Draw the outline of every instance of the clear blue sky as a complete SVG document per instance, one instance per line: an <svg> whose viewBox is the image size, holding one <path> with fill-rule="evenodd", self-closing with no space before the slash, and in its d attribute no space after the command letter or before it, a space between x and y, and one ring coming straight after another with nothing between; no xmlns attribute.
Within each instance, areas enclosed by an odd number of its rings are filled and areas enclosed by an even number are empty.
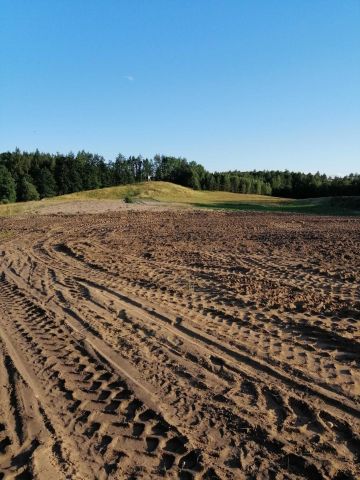
<svg viewBox="0 0 360 480"><path fill-rule="evenodd" d="M360 0L0 0L0 151L15 149L68 152L83 149L102 154L110 160L118 153L151 156L157 153L180 155L203 164L210 170L241 169L283 169L341 174L360 171Z"/></svg>

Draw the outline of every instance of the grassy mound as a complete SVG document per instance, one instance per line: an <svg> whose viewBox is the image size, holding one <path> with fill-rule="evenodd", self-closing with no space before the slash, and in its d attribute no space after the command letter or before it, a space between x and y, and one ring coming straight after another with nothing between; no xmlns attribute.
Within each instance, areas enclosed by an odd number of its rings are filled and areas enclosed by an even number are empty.
<svg viewBox="0 0 360 480"><path fill-rule="evenodd" d="M257 211L290 212L331 215L360 215L360 197L328 197L296 200L269 196L213 191L198 191L168 182L145 182L134 185L125 185L74 193L40 201L0 205L0 216L9 216L26 213L36 213L45 205L58 205L63 202L84 201L120 200L128 203L154 201L180 204L199 207L232 210L248 210Z"/></svg>
<svg viewBox="0 0 360 480"><path fill-rule="evenodd" d="M130 196L135 200L149 200L165 202L196 204L205 204L211 202L251 202L277 203L285 201L281 198L259 195L238 194L229 192L207 191L198 191L168 182L159 181L153 182L145 182L134 185L125 185L75 193L58 197L67 200L110 199L110 200L123 199Z"/></svg>

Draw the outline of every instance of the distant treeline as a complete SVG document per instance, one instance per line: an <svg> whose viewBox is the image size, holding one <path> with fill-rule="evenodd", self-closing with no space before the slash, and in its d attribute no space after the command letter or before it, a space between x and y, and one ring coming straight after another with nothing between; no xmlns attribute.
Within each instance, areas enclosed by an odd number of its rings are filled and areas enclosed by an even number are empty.
<svg viewBox="0 0 360 480"><path fill-rule="evenodd" d="M300 198L326 196L360 195L360 175L354 174L344 177L329 177L319 174L307 174L284 171L255 171L247 172L233 171L212 173L196 162L189 162L184 158L156 155L150 159L139 156L131 156L127 158L119 154L114 161L107 162L102 156L81 151L76 154L56 154L42 153L38 151L27 153L17 149L13 152L0 153L0 203L32 200L80 191L131 183L141 182L148 179L167 181L200 190L216 190Z"/></svg>

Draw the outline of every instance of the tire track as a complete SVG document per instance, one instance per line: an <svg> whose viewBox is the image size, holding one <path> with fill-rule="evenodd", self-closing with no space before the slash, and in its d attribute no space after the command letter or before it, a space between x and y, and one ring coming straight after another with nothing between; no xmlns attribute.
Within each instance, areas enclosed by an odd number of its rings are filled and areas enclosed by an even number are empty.
<svg viewBox="0 0 360 480"><path fill-rule="evenodd" d="M297 227L277 218L218 214L166 212L160 216L144 213L56 219L50 229L44 229L42 219L33 219L24 237L3 248L0 265L6 275L0 288L8 297L2 301L7 313L0 322L19 347L46 395L47 403L44 420L50 424L49 436L62 430L60 442L52 440L59 448L65 463L72 464L66 454L66 438L71 436L82 459L94 478L224 478L355 479L359 474L358 323L353 313L357 311L357 290L351 279L356 265L356 229L345 223L310 223L305 234L293 235ZM335 260L326 273L321 263L324 238L331 241ZM317 295L310 293L313 285L330 300L328 312L316 312ZM314 242L313 255L319 266L311 266L301 248L308 241ZM276 251L271 252L271 236L274 229L284 228L275 239ZM331 233L308 235L309 230L322 228ZM339 259L345 247L349 258L341 265ZM342 310L345 298L351 305L348 311Z"/></svg>
<svg viewBox="0 0 360 480"><path fill-rule="evenodd" d="M189 441L157 413L150 409L135 396L124 380L119 377L87 350L86 345L72 339L64 328L31 301L17 288L2 277L0 298L5 311L20 320L14 320L13 332L19 341L22 351L26 344L26 355L32 366L36 361L40 369L36 374L47 381L46 393L56 401L62 394L63 405L58 404L57 411L63 419L64 425L75 440L84 460L91 450L94 459L91 466L95 475L105 475L119 469L118 463L126 457L126 464L140 468L149 463L153 466L150 475L169 474L172 469L179 476L194 476L198 470L203 471L200 451L189 448ZM118 438L124 438L122 443L129 445L126 451L118 450ZM20 311L31 315L26 318L21 318ZM110 393L105 400L104 391ZM92 439L96 441L85 442L86 438ZM105 467L103 460L98 457L106 457ZM72 379L67 378L70 371Z"/></svg>

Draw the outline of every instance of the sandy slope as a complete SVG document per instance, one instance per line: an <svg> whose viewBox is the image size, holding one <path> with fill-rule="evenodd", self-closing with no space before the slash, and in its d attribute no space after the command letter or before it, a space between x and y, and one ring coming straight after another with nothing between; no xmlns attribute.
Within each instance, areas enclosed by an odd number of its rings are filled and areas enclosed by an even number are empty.
<svg viewBox="0 0 360 480"><path fill-rule="evenodd" d="M354 479L360 477L360 374L359 370L360 310L360 220L280 215L165 210L149 211L138 209L93 215L1 219L0 264L0 478L72 478L291 479Z"/></svg>

